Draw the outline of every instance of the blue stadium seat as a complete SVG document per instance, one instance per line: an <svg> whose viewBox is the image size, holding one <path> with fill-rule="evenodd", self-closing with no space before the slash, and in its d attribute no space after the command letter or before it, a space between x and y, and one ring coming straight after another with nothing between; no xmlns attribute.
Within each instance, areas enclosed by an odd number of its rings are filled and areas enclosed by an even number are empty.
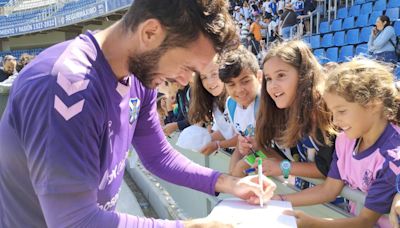
<svg viewBox="0 0 400 228"><path fill-rule="evenodd" d="M395 74L396 81L399 80L400 80L400 64L398 64L394 71L394 76Z"/></svg>
<svg viewBox="0 0 400 228"><path fill-rule="evenodd" d="M400 36L400 20L399 20L395 22L394 25L395 32L397 36Z"/></svg>
<svg viewBox="0 0 400 228"><path fill-rule="evenodd" d="M359 29L357 28L358 29L353 29L348 31L346 35L346 43L349 44L358 44L360 42L359 39Z"/></svg>
<svg viewBox="0 0 400 228"><path fill-rule="evenodd" d="M333 43L334 41L334 46L344 46L346 44L345 41L345 31L339 31L334 34Z"/></svg>
<svg viewBox="0 0 400 228"><path fill-rule="evenodd" d="M359 44L361 45L357 45L355 53L355 55L365 54L364 55L368 53L368 45L366 44Z"/></svg>
<svg viewBox="0 0 400 228"><path fill-rule="evenodd" d="M355 0L354 4L356 5L360 5L365 3L365 0Z"/></svg>
<svg viewBox="0 0 400 228"><path fill-rule="evenodd" d="M373 25L377 22L376 21L379 16L383 15L383 11L374 11L370 14L369 23L367 24L372 25Z"/></svg>
<svg viewBox="0 0 400 228"><path fill-rule="evenodd" d="M348 15L348 10L345 6L344 8L340 8L337 12L337 18L343 19L347 17Z"/></svg>
<svg viewBox="0 0 400 228"><path fill-rule="evenodd" d="M321 46L322 47L332 47L333 45L333 34L329 33L330 34L326 34L322 37Z"/></svg>
<svg viewBox="0 0 400 228"><path fill-rule="evenodd" d="M326 56L329 61L336 62L338 61L338 48L336 47L332 47L334 48L328 48L326 52Z"/></svg>
<svg viewBox="0 0 400 228"><path fill-rule="evenodd" d="M319 33L322 34L330 32L330 27L329 22L321 22L319 26Z"/></svg>
<svg viewBox="0 0 400 228"><path fill-rule="evenodd" d="M366 27L362 28L360 35L360 42L368 42L369 38L373 28L371 25L370 27Z"/></svg>
<svg viewBox="0 0 400 228"><path fill-rule="evenodd" d="M314 35L316 36L311 36L310 38L310 42L311 48L316 49L314 48L319 48L321 45L320 36L318 35Z"/></svg>
<svg viewBox="0 0 400 228"><path fill-rule="evenodd" d="M400 1L398 0L389 0L387 7L388 8L393 8L400 7Z"/></svg>
<svg viewBox="0 0 400 228"><path fill-rule="evenodd" d="M387 8L385 15L389 17L390 19L390 21L394 21L400 18L400 8L389 8L388 10Z"/></svg>
<svg viewBox="0 0 400 228"><path fill-rule="evenodd" d="M321 64L323 64L327 62L325 54L325 50L323 49L315 49L313 52L315 56Z"/></svg>
<svg viewBox="0 0 400 228"><path fill-rule="evenodd" d="M353 57L354 55L354 47L353 45L349 45L347 46L343 46L340 50L338 61L339 62L345 62L349 60L349 58Z"/></svg>
<svg viewBox="0 0 400 228"><path fill-rule="evenodd" d="M306 35L302 37L302 40L310 46L311 46L310 40L310 36L306 36Z"/></svg>
<svg viewBox="0 0 400 228"><path fill-rule="evenodd" d="M342 29L347 30L347 29L351 29L355 27L354 25L355 19L354 17L347 17L346 19L345 17L342 27Z"/></svg>
<svg viewBox="0 0 400 228"><path fill-rule="evenodd" d="M311 46L310 39L312 37L308 36L303 36L302 41L303 39L304 43L309 44L307 45Z"/></svg>
<svg viewBox="0 0 400 228"><path fill-rule="evenodd" d="M370 25L368 24L369 14L362 14L358 16L356 22L355 26L358 27L364 27Z"/></svg>
<svg viewBox="0 0 400 228"><path fill-rule="evenodd" d="M373 6L372 2L370 2L362 4L361 11L360 13L363 14L367 14L372 12L373 10Z"/></svg>
<svg viewBox="0 0 400 228"><path fill-rule="evenodd" d="M5 5L10 1L8 0L0 0L0 7L4 6Z"/></svg>
<svg viewBox="0 0 400 228"><path fill-rule="evenodd" d="M379 0L375 2L373 9L373 11L379 11L386 10L386 0Z"/></svg>
<svg viewBox="0 0 400 228"><path fill-rule="evenodd" d="M355 5L351 6L351 7L349 11L349 16L359 16L360 14L361 6L359 5Z"/></svg>
<svg viewBox="0 0 400 228"><path fill-rule="evenodd" d="M337 19L333 21L331 25L331 31L338 31L342 30L342 19Z"/></svg>

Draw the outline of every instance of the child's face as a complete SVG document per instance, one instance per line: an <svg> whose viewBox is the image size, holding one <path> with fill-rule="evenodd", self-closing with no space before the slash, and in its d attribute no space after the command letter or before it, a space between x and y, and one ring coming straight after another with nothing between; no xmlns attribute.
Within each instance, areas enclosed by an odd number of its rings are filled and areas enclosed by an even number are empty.
<svg viewBox="0 0 400 228"><path fill-rule="evenodd" d="M328 108L332 112L333 116L333 124L343 130L347 136L352 139L356 139L362 137L366 135L370 135L370 133L375 131L374 125L376 125L378 116L381 115L375 110L377 109L370 106L365 107L357 103L353 102L348 102L342 97L334 93L326 92L323 96Z"/></svg>
<svg viewBox="0 0 400 228"><path fill-rule="evenodd" d="M238 103L245 108L253 102L255 98L259 91L260 84L260 80L263 72L259 71L256 76L251 70L247 69L243 69L240 75L235 78L231 78L229 82L226 83L226 88L229 96L230 96Z"/></svg>
<svg viewBox="0 0 400 228"><path fill-rule="evenodd" d="M213 62L211 62L200 75L200 79L204 88L212 95L216 97L217 96L218 96L223 92L224 86L223 82L220 80L219 76L219 72L218 65Z"/></svg>
<svg viewBox="0 0 400 228"><path fill-rule="evenodd" d="M266 90L268 94L273 100L279 109L285 109L290 107L293 103L296 97L296 93L298 85L298 81L299 77L297 70L291 65L286 63L277 57L273 57L265 62L263 68L263 72L265 80L266 86Z"/></svg>

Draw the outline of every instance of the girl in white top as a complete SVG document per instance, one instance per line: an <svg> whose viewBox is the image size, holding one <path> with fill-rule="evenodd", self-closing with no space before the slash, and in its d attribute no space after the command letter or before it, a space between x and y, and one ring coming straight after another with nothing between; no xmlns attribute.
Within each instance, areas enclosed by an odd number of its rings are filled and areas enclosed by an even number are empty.
<svg viewBox="0 0 400 228"><path fill-rule="evenodd" d="M237 140L237 136L232 126L229 122L229 118L226 110L225 109L225 104L227 96L224 83L219 78L217 59L214 59L206 68L203 73L200 74L196 73L192 89L191 100L189 111L189 120L191 124L208 124L212 123L211 133L212 141L202 148L201 151L204 155L208 155L222 148L228 148L236 146Z"/></svg>

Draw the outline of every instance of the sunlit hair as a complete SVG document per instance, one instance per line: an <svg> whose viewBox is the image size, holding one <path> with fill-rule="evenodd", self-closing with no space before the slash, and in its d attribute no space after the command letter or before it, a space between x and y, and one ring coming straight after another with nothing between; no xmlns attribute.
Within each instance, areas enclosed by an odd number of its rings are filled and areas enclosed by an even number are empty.
<svg viewBox="0 0 400 228"><path fill-rule="evenodd" d="M159 115L163 116L167 116L168 114L162 107L162 102L164 98L167 98L165 97L167 96L163 95L158 98L157 99L157 111Z"/></svg>
<svg viewBox="0 0 400 228"><path fill-rule="evenodd" d="M325 92L333 93L343 97L346 101L359 104L364 106L373 101L381 101L383 105L383 115L391 122L399 125L400 119L400 114L399 110L400 106L400 100L399 93L394 84L394 76L392 73L391 68L375 61L359 57L349 62L342 64L329 74L325 84Z"/></svg>
<svg viewBox="0 0 400 228"><path fill-rule="evenodd" d="M191 88L191 101L190 103L188 116L190 124L203 123L208 123L213 120L212 111L215 103L221 112L223 112L225 108L225 104L227 96L228 96L224 85L223 92L219 96L215 97L206 90L203 85L201 79L200 74L196 73L194 78L194 82Z"/></svg>
<svg viewBox="0 0 400 228"><path fill-rule="evenodd" d="M334 132L330 114L325 103L322 98L321 92L324 76L322 68L307 45L301 41L290 41L288 42L278 43L271 47L266 56L263 62L263 67L269 67L264 65L269 59L275 57L292 66L296 69L299 77L295 98L292 105L288 108L284 109L279 109L266 90L266 80L263 76L260 103L260 111L257 117L256 132L256 138L258 145L271 146L272 140L276 141L280 145L288 148L297 144L297 142L306 136L311 136L317 143L322 144L331 145L330 137ZM323 142L318 141L317 136L319 130L323 136Z"/></svg>
<svg viewBox="0 0 400 228"><path fill-rule="evenodd" d="M128 11L124 16L122 20L125 30L135 32L139 24L149 19L157 19L165 28L167 32L167 36L163 42L168 48L177 47L184 47L188 44L194 41L202 34L209 38L217 52L221 52L232 48L236 48L239 43L239 39L236 33L236 29L233 21L228 11L228 5L226 0L138 0L134 0Z"/></svg>
<svg viewBox="0 0 400 228"><path fill-rule="evenodd" d="M252 52L248 50L243 46L239 46L236 50L233 50L225 53L221 58L221 62L219 70L219 77L224 83L228 83L231 79L240 76L243 70L250 70L255 76L260 68L256 56Z"/></svg>

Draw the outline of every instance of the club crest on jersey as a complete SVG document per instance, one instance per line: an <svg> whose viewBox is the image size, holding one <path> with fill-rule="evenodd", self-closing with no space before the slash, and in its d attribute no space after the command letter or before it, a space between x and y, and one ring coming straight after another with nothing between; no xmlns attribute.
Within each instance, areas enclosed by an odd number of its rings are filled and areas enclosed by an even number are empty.
<svg viewBox="0 0 400 228"><path fill-rule="evenodd" d="M129 123L132 124L137 118L139 113L140 107L140 99L136 97L137 98L130 98L129 103L129 107L130 109L129 114Z"/></svg>

